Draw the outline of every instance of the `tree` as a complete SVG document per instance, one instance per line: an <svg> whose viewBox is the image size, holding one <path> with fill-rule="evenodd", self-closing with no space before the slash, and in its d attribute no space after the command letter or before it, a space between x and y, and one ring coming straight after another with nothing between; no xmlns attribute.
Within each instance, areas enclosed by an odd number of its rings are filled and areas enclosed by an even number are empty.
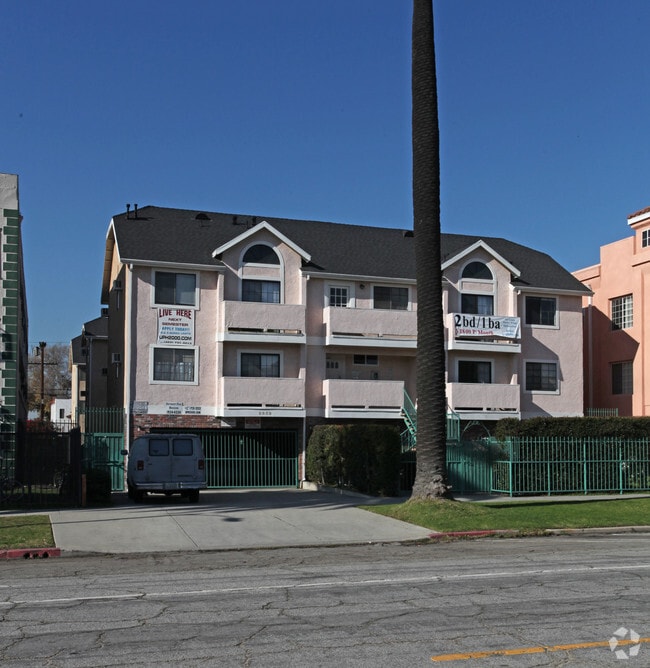
<svg viewBox="0 0 650 668"><path fill-rule="evenodd" d="M414 231L417 287L418 291L417 326L418 343L416 381L417 389L417 469L411 499L451 497L446 468L446 421L445 354L442 295L439 134L433 12L432 0L414 0L412 26L412 122Z"/></svg>
<svg viewBox="0 0 650 668"><path fill-rule="evenodd" d="M28 407L30 411L37 410L40 414L42 394L45 405L45 410L49 412L49 404L53 398L70 398L71 384L71 375L69 365L69 346L62 344L45 345L41 344L31 350L29 358L28 385Z"/></svg>

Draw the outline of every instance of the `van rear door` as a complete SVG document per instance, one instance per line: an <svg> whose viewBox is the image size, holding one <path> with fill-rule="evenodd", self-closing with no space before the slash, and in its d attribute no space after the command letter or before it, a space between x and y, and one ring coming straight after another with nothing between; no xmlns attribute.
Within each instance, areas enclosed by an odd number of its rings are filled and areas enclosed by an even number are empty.
<svg viewBox="0 0 650 668"><path fill-rule="evenodd" d="M171 439L171 466L174 473L174 480L181 483L186 482L194 482L199 481L201 477L199 473L198 461L200 457L199 447L196 447L196 440L190 437L176 437Z"/></svg>

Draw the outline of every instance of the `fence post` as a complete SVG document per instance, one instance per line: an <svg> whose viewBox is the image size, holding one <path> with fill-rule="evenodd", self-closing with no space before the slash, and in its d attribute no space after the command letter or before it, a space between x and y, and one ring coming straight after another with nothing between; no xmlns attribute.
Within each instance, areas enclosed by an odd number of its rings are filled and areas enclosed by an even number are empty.
<svg viewBox="0 0 650 668"><path fill-rule="evenodd" d="M70 430L70 469L72 481L72 493L75 503L81 507L82 500L81 495L82 491L81 487L82 463L81 432L78 427Z"/></svg>

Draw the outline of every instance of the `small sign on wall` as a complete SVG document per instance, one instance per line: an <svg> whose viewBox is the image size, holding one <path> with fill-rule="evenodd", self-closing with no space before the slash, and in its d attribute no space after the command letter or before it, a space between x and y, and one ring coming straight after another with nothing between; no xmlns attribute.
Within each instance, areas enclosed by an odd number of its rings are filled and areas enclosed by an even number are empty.
<svg viewBox="0 0 650 668"><path fill-rule="evenodd" d="M160 345L194 345L194 311L186 309L158 308L158 330L157 343Z"/></svg>

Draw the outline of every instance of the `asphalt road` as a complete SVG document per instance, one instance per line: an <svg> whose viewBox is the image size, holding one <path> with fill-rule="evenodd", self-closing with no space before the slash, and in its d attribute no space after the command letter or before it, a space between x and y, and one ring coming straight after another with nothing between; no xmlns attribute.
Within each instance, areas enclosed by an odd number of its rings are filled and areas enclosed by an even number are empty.
<svg viewBox="0 0 650 668"><path fill-rule="evenodd" d="M2 666L231 666L235 667L342 666L404 667L442 665L467 667L490 666L650 666L650 534L623 534L468 540L427 544L380 544L349 546L103 556L73 556L56 559L6 562L0 583L0 662ZM616 651L628 655L628 664L619 664ZM612 651L608 641L620 640Z"/></svg>

